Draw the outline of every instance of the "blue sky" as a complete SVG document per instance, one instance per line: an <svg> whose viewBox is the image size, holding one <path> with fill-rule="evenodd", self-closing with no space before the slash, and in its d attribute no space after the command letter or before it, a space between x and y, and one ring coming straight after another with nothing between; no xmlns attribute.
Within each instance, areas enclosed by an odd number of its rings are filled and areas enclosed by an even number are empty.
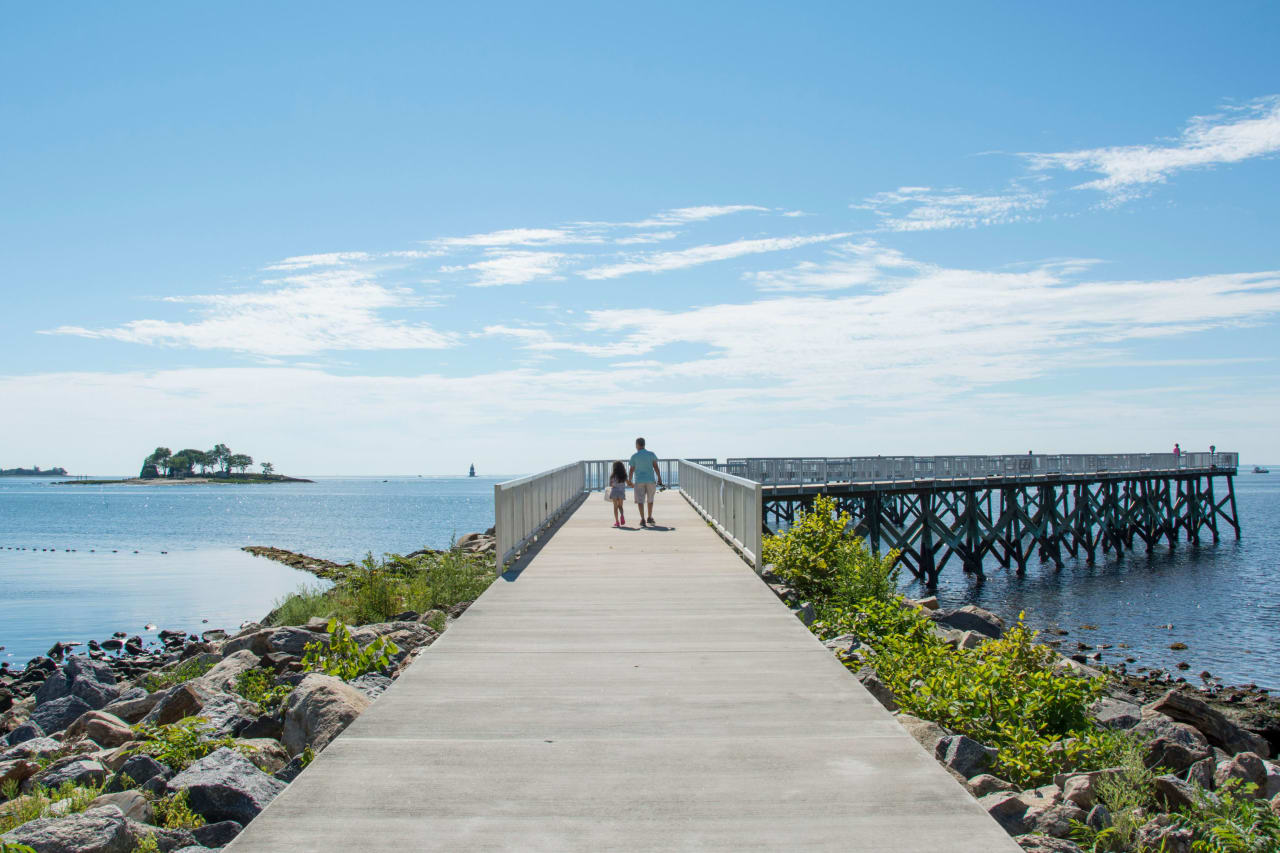
<svg viewBox="0 0 1280 853"><path fill-rule="evenodd" d="M640 432L665 456L1125 451L1218 445L1255 460L1278 459L1280 288L1280 10L1272 4L915 5L894 9L848 4L647 4L641 7L381 4L371 7L319 3L11 9L0 35L0 239L5 311L0 314L0 465L60 464L81 472L129 472L149 447L232 445L291 472L346 473L530 471L572 458L618 456Z"/></svg>

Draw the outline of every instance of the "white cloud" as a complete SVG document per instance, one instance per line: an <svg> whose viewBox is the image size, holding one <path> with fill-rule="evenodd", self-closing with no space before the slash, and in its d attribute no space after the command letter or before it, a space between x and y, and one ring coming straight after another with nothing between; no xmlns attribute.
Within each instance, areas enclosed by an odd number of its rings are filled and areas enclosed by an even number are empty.
<svg viewBox="0 0 1280 853"><path fill-rule="evenodd" d="M620 245L655 243L673 239L678 236L679 232L673 231L662 231L660 232L644 232L628 236L619 237L614 242Z"/></svg>
<svg viewBox="0 0 1280 853"><path fill-rule="evenodd" d="M331 252L333 253L314 254L289 257L270 265L265 269L276 271L288 271L319 267L344 265L352 262L368 260L371 256L365 252Z"/></svg>
<svg viewBox="0 0 1280 853"><path fill-rule="evenodd" d="M579 227L571 228L516 228L459 237L443 238L427 242L443 248L518 246L542 246L583 243L600 243L605 241L603 237Z"/></svg>
<svg viewBox="0 0 1280 853"><path fill-rule="evenodd" d="M787 269L751 272L744 275L744 279L754 282L757 288L764 291L793 292L814 292L838 290L885 281L891 275L920 269L922 265L905 257L898 251L884 247L873 241L861 243L844 243L829 250L829 260L821 262L802 261Z"/></svg>
<svg viewBox="0 0 1280 853"><path fill-rule="evenodd" d="M264 356L297 356L337 350L438 349L454 345L457 336L427 326L386 319L380 313L387 309L421 308L430 305L406 288L383 287L364 274L350 269L289 277L261 292L170 297L164 301L197 305L200 319L190 322L143 319L105 330L66 325L45 333L206 350L224 349Z"/></svg>
<svg viewBox="0 0 1280 853"><path fill-rule="evenodd" d="M662 272L754 254L787 250L816 243L827 242L847 237L847 233L798 237L768 238L741 240L726 244L696 246L692 248L637 256L627 261L590 268L582 271L581 276L590 280L611 279L638 272Z"/></svg>
<svg viewBox="0 0 1280 853"><path fill-rule="evenodd" d="M556 274L568 256L561 253L515 250L486 250L486 259L468 264L441 267L442 272L474 271L477 275L470 285L477 287L523 284L540 279L559 278Z"/></svg>
<svg viewBox="0 0 1280 853"><path fill-rule="evenodd" d="M753 211L764 212L767 208L754 205L706 205L672 209L656 214L642 221L627 223L630 227L645 228L673 226L702 221L713 218L736 213Z"/></svg>
<svg viewBox="0 0 1280 853"><path fill-rule="evenodd" d="M1106 192L1121 200L1140 193L1144 186L1167 181L1169 176L1181 170L1211 167L1220 164L1234 163L1280 151L1280 96L1270 96L1217 115L1194 117L1182 135L1171 144L1115 146L1054 153L1031 153L1024 155L1035 170L1059 169L1099 173L1101 177L1076 186Z"/></svg>
<svg viewBox="0 0 1280 853"><path fill-rule="evenodd" d="M1001 194L983 195L967 193L954 189L937 190L927 187L908 186L872 195L852 208L871 210L881 217L883 226L891 231L919 231L974 227L1025 221L1047 205L1048 195L1042 192L1013 191Z"/></svg>

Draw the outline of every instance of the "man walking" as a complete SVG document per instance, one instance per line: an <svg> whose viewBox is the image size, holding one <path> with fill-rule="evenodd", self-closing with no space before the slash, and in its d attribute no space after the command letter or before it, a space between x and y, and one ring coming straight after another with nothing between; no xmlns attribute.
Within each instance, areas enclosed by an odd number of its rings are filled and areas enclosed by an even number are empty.
<svg viewBox="0 0 1280 853"><path fill-rule="evenodd" d="M635 440L636 452L631 456L628 475L631 480L639 513L641 528L646 525L645 504L647 500L647 524L654 525L653 510L656 488L663 484L656 454L645 449L645 439L641 437Z"/></svg>

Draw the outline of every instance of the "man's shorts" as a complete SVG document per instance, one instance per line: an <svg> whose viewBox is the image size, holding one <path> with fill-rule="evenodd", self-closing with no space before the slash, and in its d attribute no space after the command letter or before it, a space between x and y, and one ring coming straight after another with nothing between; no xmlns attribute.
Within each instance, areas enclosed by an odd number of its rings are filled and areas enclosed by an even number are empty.
<svg viewBox="0 0 1280 853"><path fill-rule="evenodd" d="M650 502L654 502L657 487L656 483L650 482L646 483L637 481L634 485L635 502L639 503Z"/></svg>

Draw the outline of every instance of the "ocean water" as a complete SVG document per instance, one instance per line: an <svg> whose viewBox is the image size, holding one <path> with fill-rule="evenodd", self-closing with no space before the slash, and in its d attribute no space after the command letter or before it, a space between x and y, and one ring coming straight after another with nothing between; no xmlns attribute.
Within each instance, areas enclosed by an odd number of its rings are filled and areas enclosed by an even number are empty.
<svg viewBox="0 0 1280 853"><path fill-rule="evenodd" d="M238 550L245 545L270 545L342 562L370 553L405 553L424 547L445 547L454 538L493 525L493 478L391 477L386 478L318 478L316 483L134 486L124 485L69 485L36 478L0 478L0 647L0 658L18 667L59 641L103 640L116 631L155 637L145 625L199 632L214 627L230 629L265 615L277 600L303 584L319 583L314 576Z"/></svg>
<svg viewBox="0 0 1280 853"><path fill-rule="evenodd" d="M1094 648L1082 653L1093 654L1099 644L1112 644L1112 649L1102 650L1103 662L1116 663L1133 656L1130 673L1139 666L1158 667L1199 685L1202 670L1233 684L1250 683L1280 691L1280 530L1280 476L1242 473L1234 479L1242 537L1220 527L1221 541L1215 546L1207 536L1197 549L1181 541L1174 550L1159 546L1149 557L1142 546L1118 560L1113 554L1091 566L1083 559L1066 561L1063 569L1033 560L1022 578L990 561L983 567L988 578L982 583L963 573L954 559L943 569L937 594L943 607L975 603L1008 618L1024 613L1027 623L1036 628L1058 628L1068 631L1059 649L1074 654L1078 641ZM903 585L909 596L926 594L914 580ZM1180 641L1188 649L1176 652L1168 647ZM1184 672L1174 668L1180 661L1190 665Z"/></svg>
<svg viewBox="0 0 1280 853"><path fill-rule="evenodd" d="M271 545L339 561L375 554L446 546L452 538L493 525L492 478L391 477L385 478L325 478L309 484L138 487L51 485L48 480L0 479L0 647L0 659L19 665L60 640L104 639L117 630L146 635L145 624L198 631L210 627L232 628L263 616L279 598L315 577L238 551L245 544ZM1190 664L1184 675L1194 683L1203 669L1227 681L1280 689L1280 601L1274 592L1280 575L1280 475L1241 474L1235 481L1243 535L1238 541L1228 530L1220 543L1105 558L1093 566L1070 559L1062 570L1032 561L1025 577L989 564L987 581L978 584L953 561L944 569L938 594L945 607L974 602L1012 619L1023 611L1032 627L1067 629L1061 649L1074 652L1076 642L1113 645L1103 656L1113 664L1131 655L1139 664L1169 670L1182 660ZM925 594L915 583L904 583L907 594ZM1175 641L1187 644L1185 652L1168 649Z"/></svg>

